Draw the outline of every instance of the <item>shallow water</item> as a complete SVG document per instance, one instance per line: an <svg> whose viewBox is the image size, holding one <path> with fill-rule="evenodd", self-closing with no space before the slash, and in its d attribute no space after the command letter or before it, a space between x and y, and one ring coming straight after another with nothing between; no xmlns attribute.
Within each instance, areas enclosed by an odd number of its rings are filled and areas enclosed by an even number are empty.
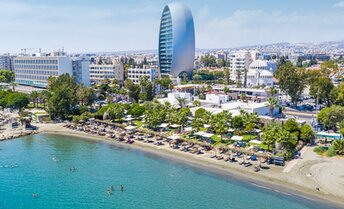
<svg viewBox="0 0 344 209"><path fill-rule="evenodd" d="M81 209L92 208L145 208L150 209L157 208L161 209L168 208L229 208L233 209L240 208L263 208L296 209L317 208L326 209L331 207L299 197L292 195L288 195L259 187L252 184L239 181L229 177L224 177L156 156L131 149L117 147L106 143L94 142L71 137L67 137L55 135L40 134L10 141L0 142L0 209L38 208L50 208L54 209L75 208ZM112 184L115 190L111 196L107 194L107 190ZM122 183L124 187L124 191L120 193L119 188ZM76 168L75 172L69 171L72 166ZM33 197L32 194L38 194L38 197Z"/></svg>

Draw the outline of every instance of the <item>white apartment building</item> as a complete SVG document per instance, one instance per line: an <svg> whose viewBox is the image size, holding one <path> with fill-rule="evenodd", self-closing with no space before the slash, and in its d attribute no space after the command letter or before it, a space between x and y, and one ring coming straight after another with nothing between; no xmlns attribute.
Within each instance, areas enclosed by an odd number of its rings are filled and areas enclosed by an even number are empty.
<svg viewBox="0 0 344 209"><path fill-rule="evenodd" d="M66 56L23 56L21 57L15 57L14 61L15 81L17 84L31 86L35 87L46 88L48 84L48 78L51 76L58 76L67 73L78 78L79 78L78 82L83 81L87 86L89 83L87 76L87 72L88 68L84 68L86 64L80 64L80 69L73 70L73 62L71 58ZM83 73L85 72L84 76L80 75L81 71Z"/></svg>
<svg viewBox="0 0 344 209"><path fill-rule="evenodd" d="M124 80L124 68L122 63L118 62L113 62L115 63L110 65L108 64L91 64L90 67L90 79L91 83L100 83L108 79L111 80L116 80L121 84L123 84Z"/></svg>
<svg viewBox="0 0 344 209"><path fill-rule="evenodd" d="M83 83L85 87L86 86L90 86L90 79L89 68L89 64L90 62L89 57L83 56L81 57L73 57L72 59L73 71L73 75L77 83Z"/></svg>
<svg viewBox="0 0 344 209"><path fill-rule="evenodd" d="M230 77L232 80L239 81L237 80L241 81L244 76L245 70L245 69L248 70L250 63L251 65L252 59L250 53L246 51L240 51L230 55L229 59L230 59L231 66L230 67Z"/></svg>
<svg viewBox="0 0 344 209"><path fill-rule="evenodd" d="M140 82L140 78L144 76L148 77L148 80L152 82L155 80L156 76L156 70L151 68L132 68L128 69L128 79L132 80L135 84L139 84Z"/></svg>

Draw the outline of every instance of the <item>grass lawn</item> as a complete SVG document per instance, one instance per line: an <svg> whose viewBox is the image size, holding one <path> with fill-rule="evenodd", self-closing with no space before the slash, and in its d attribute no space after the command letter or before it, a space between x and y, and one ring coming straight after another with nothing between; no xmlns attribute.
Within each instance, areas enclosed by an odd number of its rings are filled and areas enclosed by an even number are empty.
<svg viewBox="0 0 344 209"><path fill-rule="evenodd" d="M243 141L249 141L257 138L259 136L255 135L246 134L244 135L243 136Z"/></svg>
<svg viewBox="0 0 344 209"><path fill-rule="evenodd" d="M134 124L139 128L144 125L145 125L145 122L139 121L134 121Z"/></svg>

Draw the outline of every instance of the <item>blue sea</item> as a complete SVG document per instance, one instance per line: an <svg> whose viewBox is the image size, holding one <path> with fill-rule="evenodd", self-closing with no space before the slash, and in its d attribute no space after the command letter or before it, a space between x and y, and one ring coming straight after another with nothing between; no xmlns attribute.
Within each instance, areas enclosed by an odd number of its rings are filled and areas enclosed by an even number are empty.
<svg viewBox="0 0 344 209"><path fill-rule="evenodd" d="M56 135L40 134L9 141L0 142L0 209L56 209L67 209L71 208L84 209L110 208L117 209L135 208L158 209L172 208L177 209L200 209L205 208L218 209L296 209L317 208L325 209L333 207L293 195L288 195L268 189L261 188L249 183L196 168L174 161L133 149L114 146L106 143L89 141L76 138ZM112 184L114 188L112 195L107 194L107 190ZM119 191L121 183L124 188L123 192ZM75 167L75 172L70 171L70 167ZM37 194L36 198L31 194Z"/></svg>

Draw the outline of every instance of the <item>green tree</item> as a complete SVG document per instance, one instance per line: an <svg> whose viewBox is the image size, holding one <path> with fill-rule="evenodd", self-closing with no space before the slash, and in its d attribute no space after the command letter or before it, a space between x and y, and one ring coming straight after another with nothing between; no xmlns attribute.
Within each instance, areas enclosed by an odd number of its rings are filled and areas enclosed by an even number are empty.
<svg viewBox="0 0 344 209"><path fill-rule="evenodd" d="M231 91L230 90L226 85L223 90L225 94L227 94Z"/></svg>
<svg viewBox="0 0 344 209"><path fill-rule="evenodd" d="M34 91L30 93L30 98L34 106L35 107L39 106L38 105L39 92L38 91Z"/></svg>
<svg viewBox="0 0 344 209"><path fill-rule="evenodd" d="M226 83L226 85L230 85L230 75L229 68L225 67L224 70L224 75Z"/></svg>
<svg viewBox="0 0 344 209"><path fill-rule="evenodd" d="M267 145L268 146L268 150L271 150L271 146L272 148L275 144L277 140L277 138L276 136L280 130L280 128L277 124L271 123L264 132L262 138L263 136L263 143Z"/></svg>
<svg viewBox="0 0 344 209"><path fill-rule="evenodd" d="M333 96L333 93L334 85L331 80L327 74L318 70L316 71L311 71L311 77L309 82L310 84L310 95L318 100L319 104L325 102L328 107L330 107L332 103L334 103L336 99L336 96Z"/></svg>
<svg viewBox="0 0 344 209"><path fill-rule="evenodd" d="M231 122L231 126L236 129L242 129L244 125L243 124L243 120L241 116L237 116L233 117L233 118Z"/></svg>
<svg viewBox="0 0 344 209"><path fill-rule="evenodd" d="M14 82L15 78L15 75L13 71L7 70L0 70L0 83L9 83L9 84L13 82Z"/></svg>
<svg viewBox="0 0 344 209"><path fill-rule="evenodd" d="M229 123L231 119L231 113L228 112L228 111L224 111L217 114L213 115L212 116L210 122L210 123L216 134L220 135L222 140L224 134L228 131L229 127Z"/></svg>
<svg viewBox="0 0 344 209"><path fill-rule="evenodd" d="M286 63L280 66L276 72L275 71L275 76L279 81L279 83L281 90L285 91L291 98L293 104L297 104L298 100L299 100L301 95L307 84L308 75L305 70L306 69L300 68L295 68L290 61L286 61Z"/></svg>
<svg viewBox="0 0 344 209"><path fill-rule="evenodd" d="M315 136L315 134L311 126L307 124L306 124L302 126L300 130L300 139L306 143L311 143Z"/></svg>
<svg viewBox="0 0 344 209"><path fill-rule="evenodd" d="M206 56L202 56L201 59L201 63L206 67L216 67L217 65L215 56L211 55L204 55Z"/></svg>
<svg viewBox="0 0 344 209"><path fill-rule="evenodd" d="M337 130L338 128L338 124L342 121L344 120L344 107L335 105L330 106L332 107L324 108L318 113L317 118L317 119L319 123L324 125L325 128L329 130L330 129Z"/></svg>
<svg viewBox="0 0 344 209"><path fill-rule="evenodd" d="M271 96L268 100L268 104L270 115L270 117L273 117L274 115L274 110L278 104L278 100L276 98L272 97Z"/></svg>
<svg viewBox="0 0 344 209"><path fill-rule="evenodd" d="M293 134L298 138L299 138L300 130L300 129L299 125L295 119L291 118L292 119L288 119L284 125L284 129L289 132Z"/></svg>
<svg viewBox="0 0 344 209"><path fill-rule="evenodd" d="M77 97L80 105L91 105L96 99L96 95L94 89L90 87L85 87L82 85L80 85L77 90Z"/></svg>
<svg viewBox="0 0 344 209"><path fill-rule="evenodd" d="M201 102L198 100L194 100L193 105L195 107L200 107L201 106Z"/></svg>
<svg viewBox="0 0 344 209"><path fill-rule="evenodd" d="M334 141L333 141L332 145L333 149L337 155L344 155L344 140L336 140Z"/></svg>
<svg viewBox="0 0 344 209"><path fill-rule="evenodd" d="M146 109L145 108L143 105L139 105L138 103L133 103L130 108L128 112L128 114L129 114L135 117L138 117L143 115Z"/></svg>
<svg viewBox="0 0 344 209"><path fill-rule="evenodd" d="M139 100L139 94L140 96L141 89L140 85L134 84L132 80L128 79L125 82L125 88L127 89L129 97L135 101L136 102L140 101Z"/></svg>
<svg viewBox="0 0 344 209"><path fill-rule="evenodd" d="M67 117L75 112L75 107L77 104L77 96L76 98L78 86L72 77L68 74L63 74L58 77L49 77L48 82L48 89L50 93L48 100L48 111L52 119L58 118L63 119L67 118Z"/></svg>
<svg viewBox="0 0 344 209"><path fill-rule="evenodd" d="M27 107L27 106L30 102L29 96L23 93L13 92L7 94L5 99L7 104L6 106L8 107L12 107L16 109L21 109Z"/></svg>
<svg viewBox="0 0 344 209"><path fill-rule="evenodd" d="M125 109L124 105L117 103L113 103L115 104L110 105L107 111L108 111L109 120L110 119L118 119L116 120L122 119L125 115Z"/></svg>

